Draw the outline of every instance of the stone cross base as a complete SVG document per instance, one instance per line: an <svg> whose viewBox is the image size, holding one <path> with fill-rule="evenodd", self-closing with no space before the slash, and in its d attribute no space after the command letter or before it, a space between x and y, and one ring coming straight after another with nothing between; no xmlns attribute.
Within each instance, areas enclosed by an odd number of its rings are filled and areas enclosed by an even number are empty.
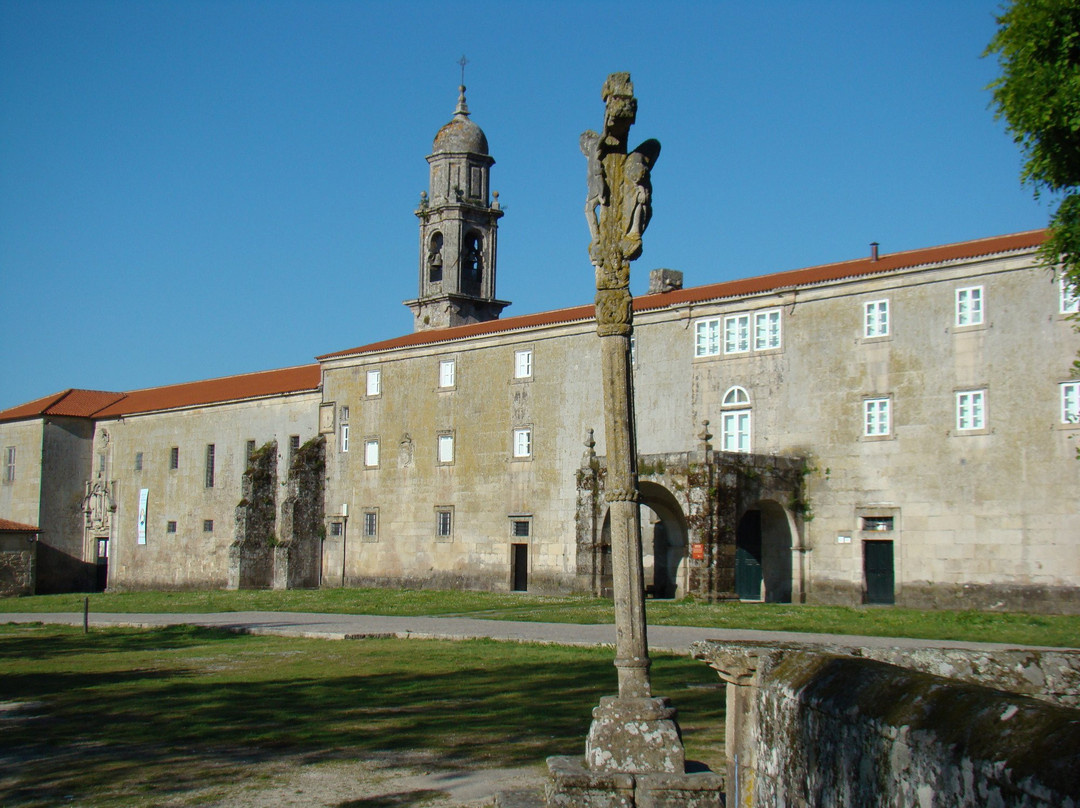
<svg viewBox="0 0 1080 808"><path fill-rule="evenodd" d="M586 742L585 762L590 770L597 771L640 773L660 772L681 774L685 769L685 756L679 728L676 722L676 712L667 698L656 697L636 698L611 696L602 698L599 705L593 711L593 719Z"/></svg>
<svg viewBox="0 0 1080 808"><path fill-rule="evenodd" d="M547 785L546 808L723 808L723 777L711 771L670 773L635 773L589 770L581 758L571 757L550 757L548 763L551 779Z"/></svg>

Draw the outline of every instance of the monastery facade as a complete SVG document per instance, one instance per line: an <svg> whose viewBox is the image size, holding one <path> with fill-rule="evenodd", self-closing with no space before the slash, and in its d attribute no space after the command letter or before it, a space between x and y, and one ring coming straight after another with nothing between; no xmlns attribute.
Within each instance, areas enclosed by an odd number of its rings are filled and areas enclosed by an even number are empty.
<svg viewBox="0 0 1080 808"><path fill-rule="evenodd" d="M610 580L599 347L592 306L501 318L507 303L496 296L498 197L490 192L491 157L485 135L469 116L463 91L453 118L436 136L430 161L430 186L418 206L420 249L412 334L322 356L308 366L124 393L69 390L0 413L0 526L12 527L0 548L0 591L365 585L607 593ZM633 369L647 586L658 597L1069 611L1080 611L1080 461L1080 383L1069 375L1080 341L1071 321L1079 299L1036 262L1042 230L861 259L686 289L678 272L654 270L649 294L634 300Z"/></svg>

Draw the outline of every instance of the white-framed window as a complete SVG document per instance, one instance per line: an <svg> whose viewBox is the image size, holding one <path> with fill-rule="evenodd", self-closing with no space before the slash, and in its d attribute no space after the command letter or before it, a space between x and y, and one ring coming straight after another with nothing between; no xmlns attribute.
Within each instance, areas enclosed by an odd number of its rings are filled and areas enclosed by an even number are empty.
<svg viewBox="0 0 1080 808"><path fill-rule="evenodd" d="M348 423L342 423L340 426L340 451L346 454L349 450L349 437L350 427Z"/></svg>
<svg viewBox="0 0 1080 808"><path fill-rule="evenodd" d="M863 401L863 415L864 429L863 436L868 437L876 437L887 436L891 434L891 398L869 398Z"/></svg>
<svg viewBox="0 0 1080 808"><path fill-rule="evenodd" d="M381 370L377 369L367 370L366 379L366 395L369 397L376 397L381 395Z"/></svg>
<svg viewBox="0 0 1080 808"><path fill-rule="evenodd" d="M510 533L513 538L520 539L526 539L530 537L531 533L531 517L522 517L512 517L510 523Z"/></svg>
<svg viewBox="0 0 1080 808"><path fill-rule="evenodd" d="M446 539L452 537L453 533L453 509L449 507L437 507L435 512L436 522L435 528L436 536L441 539Z"/></svg>
<svg viewBox="0 0 1080 808"><path fill-rule="evenodd" d="M1065 314L1071 314L1080 313L1080 289L1069 283L1068 279L1062 277L1060 280L1060 313Z"/></svg>
<svg viewBox="0 0 1080 808"><path fill-rule="evenodd" d="M177 470L179 463L179 447L172 447L170 450L170 461L169 466L170 470Z"/></svg>
<svg viewBox="0 0 1080 808"><path fill-rule="evenodd" d="M754 350L759 351L777 349L781 347L781 314L779 309L773 309L754 313Z"/></svg>
<svg viewBox="0 0 1080 808"><path fill-rule="evenodd" d="M955 324L959 327L983 324L984 315L984 298L982 286L960 288L956 290L956 315Z"/></svg>
<svg viewBox="0 0 1080 808"><path fill-rule="evenodd" d="M1080 381L1072 381L1060 384L1061 396L1061 423L1075 425L1080 423Z"/></svg>
<svg viewBox="0 0 1080 808"><path fill-rule="evenodd" d="M735 410L722 413L722 432L721 439L722 451L733 452L749 453L751 445L751 409Z"/></svg>
<svg viewBox="0 0 1080 808"><path fill-rule="evenodd" d="M724 353L729 354L747 352L750 348L750 316L746 314L724 317Z"/></svg>
<svg viewBox="0 0 1080 808"><path fill-rule="evenodd" d="M362 533L363 537L368 539L377 537L378 533L378 512L374 509L368 509L363 512L363 522Z"/></svg>
<svg viewBox="0 0 1080 808"><path fill-rule="evenodd" d="M713 356L720 354L720 318L699 319L695 324L695 357Z"/></svg>
<svg viewBox="0 0 1080 808"><path fill-rule="evenodd" d="M443 464L449 464L454 462L454 435L451 433L442 433L437 436L437 453L438 463Z"/></svg>
<svg viewBox="0 0 1080 808"><path fill-rule="evenodd" d="M889 317L889 299L865 302L864 307L864 338L871 338L887 336L890 328Z"/></svg>
<svg viewBox="0 0 1080 808"><path fill-rule="evenodd" d="M970 390L956 392L956 427L958 431L982 430L986 428L986 390Z"/></svg>
<svg viewBox="0 0 1080 808"><path fill-rule="evenodd" d="M513 430L513 456L516 458L527 458L532 456L532 433L531 428L518 428Z"/></svg>
<svg viewBox="0 0 1080 808"><path fill-rule="evenodd" d="M13 446L5 447L5 454L4 477L3 479L5 483L11 483L15 481L16 477L16 451L17 447Z"/></svg>
<svg viewBox="0 0 1080 808"><path fill-rule="evenodd" d="M747 391L742 386L733 386L726 391L721 403L724 407L743 406L749 406L750 400Z"/></svg>
<svg viewBox="0 0 1080 808"><path fill-rule="evenodd" d="M439 364L439 388L451 388L455 386L456 362L452 359L441 360Z"/></svg>
<svg viewBox="0 0 1080 808"><path fill-rule="evenodd" d="M380 446L378 438L370 438L365 440L364 463L365 467L377 467L379 464L379 458Z"/></svg>
<svg viewBox="0 0 1080 808"><path fill-rule="evenodd" d="M350 410L349 406L344 405L340 407L340 417L339 419L341 423L348 423L350 419Z"/></svg>
<svg viewBox="0 0 1080 808"><path fill-rule="evenodd" d="M533 353L531 349L524 349L515 352L514 376L519 379L531 377L533 372Z"/></svg>

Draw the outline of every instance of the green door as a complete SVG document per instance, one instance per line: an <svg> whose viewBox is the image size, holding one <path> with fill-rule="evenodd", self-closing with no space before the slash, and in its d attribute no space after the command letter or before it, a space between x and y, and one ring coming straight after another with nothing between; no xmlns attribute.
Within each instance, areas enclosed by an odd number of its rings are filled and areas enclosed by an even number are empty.
<svg viewBox="0 0 1080 808"><path fill-rule="evenodd" d="M891 604L895 603L894 588L894 568L893 541L864 541L864 571L866 586L866 602L870 604Z"/></svg>
<svg viewBox="0 0 1080 808"><path fill-rule="evenodd" d="M762 579L761 554L761 511L748 511L739 522L736 540L735 569L735 586L737 596L743 600L760 600Z"/></svg>

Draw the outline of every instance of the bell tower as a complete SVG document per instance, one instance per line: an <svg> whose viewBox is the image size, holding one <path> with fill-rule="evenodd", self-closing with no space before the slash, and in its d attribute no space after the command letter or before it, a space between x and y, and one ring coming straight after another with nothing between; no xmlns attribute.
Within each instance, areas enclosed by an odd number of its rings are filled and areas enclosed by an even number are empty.
<svg viewBox="0 0 1080 808"><path fill-rule="evenodd" d="M491 195L489 183L490 168L496 161L489 155L486 135L470 118L463 84L453 118L436 135L431 153L427 158L430 168L429 192L421 192L420 203L415 213L419 220L420 242L418 298L404 302L414 314L414 331L443 328L498 319L502 310L510 302L495 299L498 220L502 217L497 191Z"/></svg>

